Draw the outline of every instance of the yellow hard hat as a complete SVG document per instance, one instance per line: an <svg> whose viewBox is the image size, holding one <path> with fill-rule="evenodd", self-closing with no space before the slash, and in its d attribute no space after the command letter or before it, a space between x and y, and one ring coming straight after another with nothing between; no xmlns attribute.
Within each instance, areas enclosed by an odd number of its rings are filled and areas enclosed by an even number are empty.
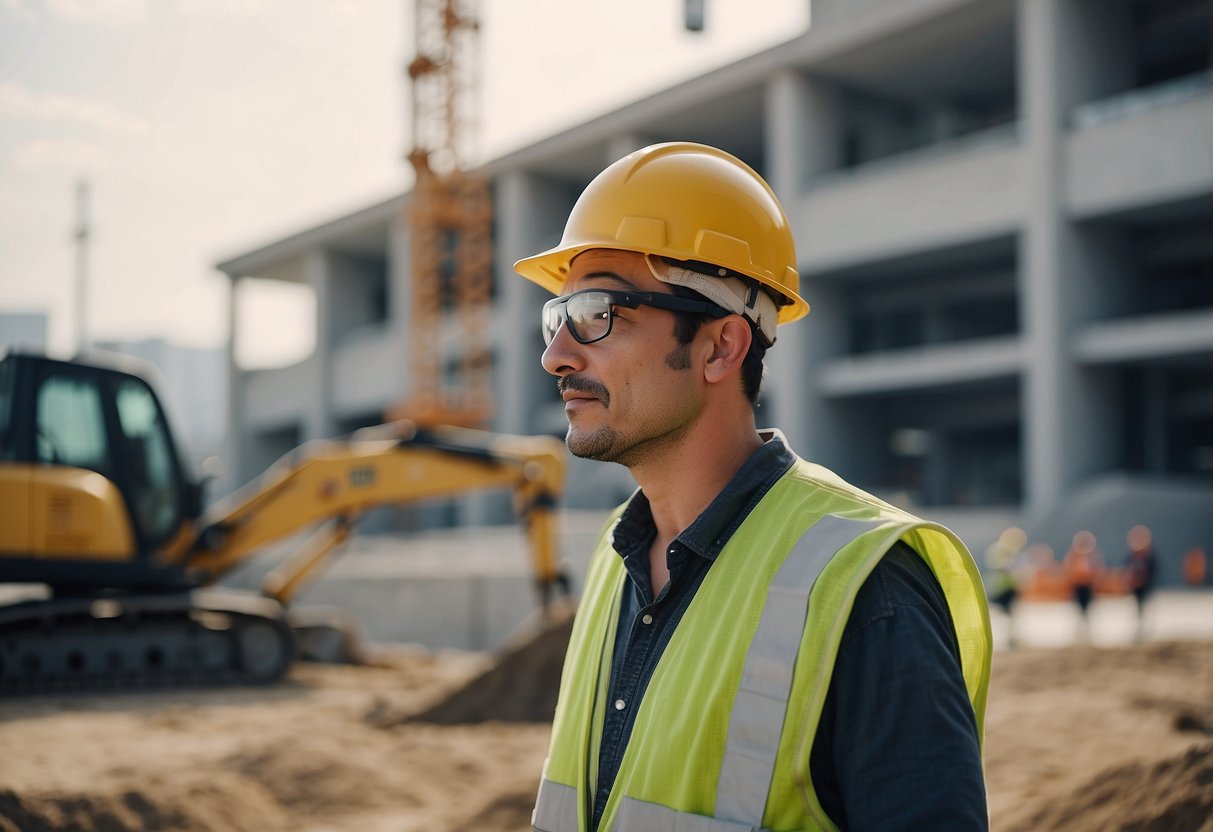
<svg viewBox="0 0 1213 832"><path fill-rule="evenodd" d="M625 250L682 261L705 263L754 279L772 291L779 303L777 323L784 324L806 316L810 308L800 295L793 236L783 209L768 184L748 165L722 150L696 143L674 142L652 145L632 153L608 166L586 187L570 213L561 242L554 248L514 263L516 272L558 295L568 277L572 258L589 249Z"/></svg>

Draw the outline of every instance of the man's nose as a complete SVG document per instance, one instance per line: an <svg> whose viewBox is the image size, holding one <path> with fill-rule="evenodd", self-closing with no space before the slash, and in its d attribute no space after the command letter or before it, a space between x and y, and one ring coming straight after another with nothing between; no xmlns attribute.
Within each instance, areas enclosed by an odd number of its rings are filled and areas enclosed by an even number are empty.
<svg viewBox="0 0 1213 832"><path fill-rule="evenodd" d="M551 374L559 377L584 369L584 347L571 336L566 323L562 323L543 353L541 363L544 369Z"/></svg>

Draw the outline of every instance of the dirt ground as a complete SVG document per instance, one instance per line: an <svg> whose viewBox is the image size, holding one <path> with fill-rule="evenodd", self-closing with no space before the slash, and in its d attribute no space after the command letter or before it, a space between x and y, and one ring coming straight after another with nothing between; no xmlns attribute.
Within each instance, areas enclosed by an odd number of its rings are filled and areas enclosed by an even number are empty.
<svg viewBox="0 0 1213 832"><path fill-rule="evenodd" d="M297 666L286 683L270 689L0 700L0 830L393 830L475 830L482 832L526 829L549 731L543 716L549 713L561 639L549 637L493 666L485 656L401 651L382 656L378 667ZM986 758L992 828L1000 830L1213 830L1213 642L1159 642L1133 647L1032 649L996 653L987 725Z"/></svg>

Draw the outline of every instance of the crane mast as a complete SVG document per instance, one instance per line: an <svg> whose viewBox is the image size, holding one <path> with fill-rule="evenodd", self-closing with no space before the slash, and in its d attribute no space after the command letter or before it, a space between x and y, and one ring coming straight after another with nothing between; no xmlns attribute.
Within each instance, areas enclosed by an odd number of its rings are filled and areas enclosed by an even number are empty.
<svg viewBox="0 0 1213 832"><path fill-rule="evenodd" d="M408 66L411 95L411 148L407 156L415 174L415 184L406 208L410 242L411 311L409 332L410 376L406 402L391 415L423 424L485 425L492 411L490 337L492 200L486 173L474 167L477 131L479 26L477 0L414 0L416 54ZM457 336L454 363L447 363L452 347L447 331Z"/></svg>

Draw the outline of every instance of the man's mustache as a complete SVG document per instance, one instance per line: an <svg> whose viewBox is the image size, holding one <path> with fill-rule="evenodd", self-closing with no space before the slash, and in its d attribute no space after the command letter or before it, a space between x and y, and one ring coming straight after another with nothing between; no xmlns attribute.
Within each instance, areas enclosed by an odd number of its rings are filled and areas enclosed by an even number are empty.
<svg viewBox="0 0 1213 832"><path fill-rule="evenodd" d="M559 392L563 396L565 392L570 391L589 394L599 399L605 406L609 406L610 395L608 390L602 383L583 377L575 375L570 375L560 378L557 382Z"/></svg>

